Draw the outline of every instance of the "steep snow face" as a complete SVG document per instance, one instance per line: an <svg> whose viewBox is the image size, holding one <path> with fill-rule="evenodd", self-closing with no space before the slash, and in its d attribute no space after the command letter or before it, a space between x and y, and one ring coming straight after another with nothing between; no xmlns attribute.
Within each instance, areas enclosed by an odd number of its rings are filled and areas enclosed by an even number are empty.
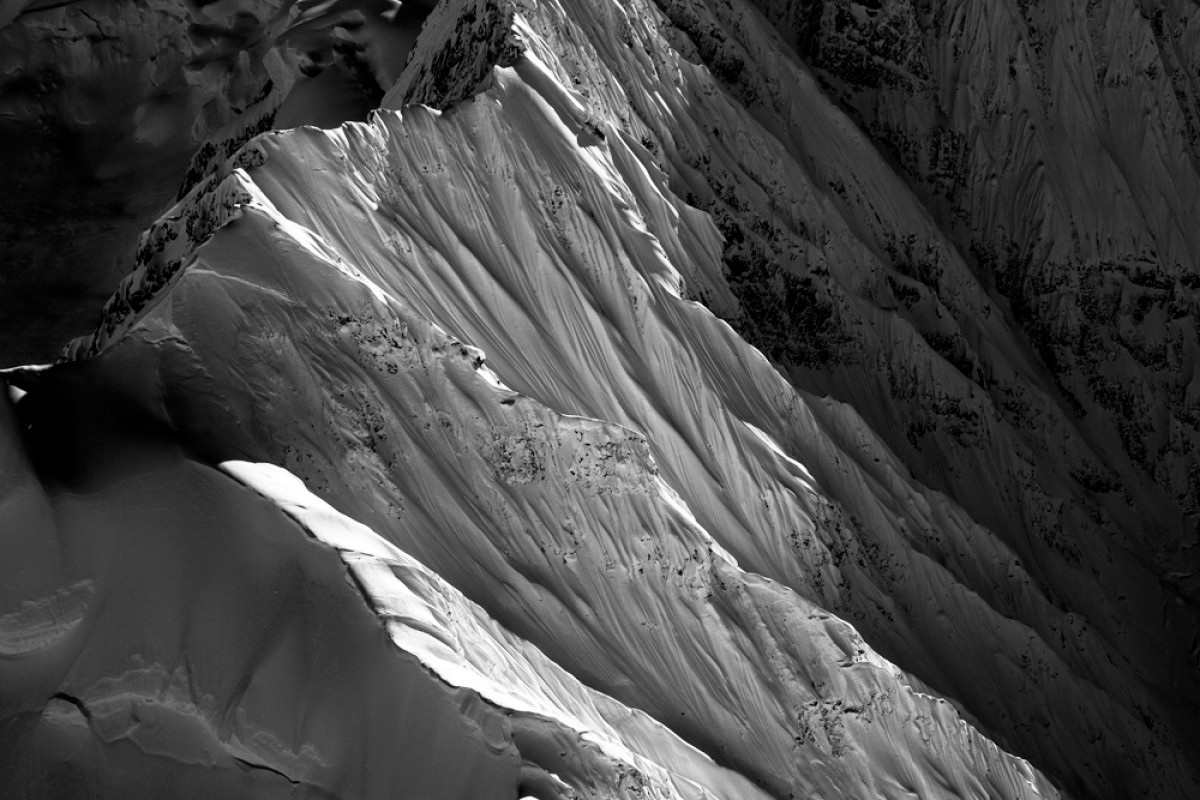
<svg viewBox="0 0 1200 800"><path fill-rule="evenodd" d="M269 134L202 158L185 196L140 241L136 267L109 302L95 334L70 346L71 365L14 373L34 466L14 461L11 513L57 519L60 504L125 508L94 475L107 418L49 437L49 418L89 419L86 386L108 387L112 405L184 450L157 446L146 480L204 486L223 538L253 542L256 528L236 526L247 495L202 464L216 465L261 496L252 503L313 560L296 560L299 575L344 564L336 614L376 613L391 645L354 646L371 675L421 665L407 691L460 703L416 710L464 736L477 771L435 791L454 797L481 786L509 796L1056 797L1046 773L1077 796L1195 796L1195 608L1144 546L1154 536L1183 544L1184 509L1082 427L1036 350L915 193L833 101L765 18L745 4L459 1L433 11L382 111L366 122ZM72 742L111 743L116 718L137 744L161 752L150 727L129 723L145 696L175 698L194 639L150 657L154 691L114 665L145 649L93 626L111 577L86 560L60 569L48 536L20 540L34 565L0 611L0 645L27 660L77 641L106 655L56 672L22 660L4 703L29 711L7 730L17 750L6 775L35 777L56 751L59 719L73 719ZM364 747L305 755L307 706L351 689L329 672L253 706L258 741L288 744L247 757L227 724L240 700L190 701L191 746L312 780L324 791L368 793L344 776L392 753L393 744L334 715L326 725ZM204 671L255 688L262 683L234 642ZM401 750L436 773L452 739L432 739ZM190 631L191 611L170 592L155 626ZM203 505L181 488L166 508L189 520ZM378 777L370 792L402 791L404 767ZM201 569L191 591L215 597L224 583ZM71 709L108 715L85 729ZM78 769L119 781L93 759ZM234 769L212 780L252 780Z"/></svg>

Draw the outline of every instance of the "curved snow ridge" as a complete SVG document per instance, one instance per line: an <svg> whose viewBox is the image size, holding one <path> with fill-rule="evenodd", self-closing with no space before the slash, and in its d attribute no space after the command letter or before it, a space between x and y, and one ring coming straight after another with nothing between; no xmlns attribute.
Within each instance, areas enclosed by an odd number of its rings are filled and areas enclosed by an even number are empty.
<svg viewBox="0 0 1200 800"><path fill-rule="evenodd" d="M372 127L352 125L338 132L299 131L286 137L288 148L276 148L264 169L255 171L252 177L280 213L296 217L292 230L308 231L320 240L343 249L346 263L359 265L369 283L384 288L392 296L427 304L422 315L455 321L454 329L467 322L467 329L489 338L489 353L505 353L503 375L507 384L516 376L525 387L539 375L514 359L518 351L538 363L553 364L561 388L594 384L596 356L614 346L603 338L618 334L618 352L653 358L648 366L620 365L622 357L613 353L611 364L603 369L613 377L593 391L563 394L550 383L536 383L528 389L538 394L549 390L554 401L570 408L596 403L592 415L613 414L626 426L653 429L660 454L668 455L672 468L672 483L702 504L708 521L733 553L753 553L753 560L778 574L781 570L793 576L789 583L802 585L804 580L787 561L774 563L759 548L773 547L790 523L816 527L804 510L789 510L782 518L755 528L721 505L726 502L745 503L737 513L753 513L755 492L728 492L717 483L702 481L705 470L732 468L732 463L712 456L710 441L720 443L722 453L739 453L743 437L758 439L720 408L733 397L755 409L754 416L771 418L770 427L778 427L781 419L794 419L796 407L783 414L763 412L758 392L766 390L770 408L783 397L798 401L761 355L754 359L746 345L727 341L728 329L698 307L681 314L679 298L652 281L622 279L626 292L599 292L613 276L599 267L612 263L636 277L635 262L621 246L609 262L601 248L614 246L582 224L562 240L565 254L574 254L566 265L549 260L545 271L532 272L526 267L502 278L503 291L512 296L554 297L557 317L605 332L602 338L587 338L579 352L578 332L589 328L571 328L562 336L525 340L522 349L495 339L497 332L521 333L532 329L497 324L481 330L472 325L469 314L492 312L500 295L489 294L486 302L431 306L430 302L443 302L453 294L438 296L398 283L411 267L417 287L439 279L454 287L450 292L486 288L487 278L473 276L472 270L503 268L503 247L478 239L493 234L471 215L473 206L459 202L452 218L440 212L447 172L466 168L447 148L459 144L447 140L437 120L453 120L454 126L480 125L480 114L490 113L491 105L481 102L444 116L417 109L404 112L403 121L395 115L381 115ZM432 361L406 356L378 362L383 334L368 331L401 331L410 321L398 325L388 321L399 307L395 303L359 305L363 302L330 285L317 285L319 273L292 263L273 279L256 278L252 285L273 284L272 294L292 292L306 298L310 309L322 308L331 294L340 295L333 310L299 314L294 309L278 319L295 332L289 336L278 333L243 335L235 345L210 345L213 352L242 352L243 377L279 369L284 375L262 379L264 388L304 384L313 367L304 364L306 358L319 365L319 383L336 387L363 382L357 374L347 378L342 358L319 345L324 341L340 349L357 339L371 341L368 361L354 356L355 363L385 364L367 386L354 391L341 390L312 404L294 405L277 389L264 391L258 402L272 411L263 419L274 419L279 458L327 497L360 509L406 539L405 548L417 547L459 586L475 586L474 593L481 593L480 581L485 579L504 593L504 583L485 573L494 569L495 547L523 573L540 581L553 580L547 600L564 604L583 620L600 618L598 611L613 611L615 617L606 623L627 636L631 625L617 621L630 612L591 576L576 578L569 574L583 566L590 573L598 563L607 573L639 580L646 575L669 581L672 573L685 579L680 587L670 589L694 598L709 592L705 553L712 553L710 536L687 529L678 530L660 521L662 510L614 507L591 491L566 496L598 510L564 522L553 510L542 511L534 502L562 503L561 490L574 482L563 480L490 486L479 468L477 459L487 465L473 438L462 434L475 428L472 418L495 413L498 396L489 402L447 395L438 373L429 373ZM223 233L205 251L205 259L215 265L203 275L234 274L260 268L246 257L258 247L244 237L264 235L253 220L239 231ZM345 187L345 195L286 187L293 180L305 187L312 179L308 171L332 157L334 163L362 166L348 168L348 174L367 183ZM777 771L770 779L786 786L796 779L792 768L782 767L783 759L795 756L775 743L766 752L770 760L739 746L739 756L758 774ZM677 343L694 339L669 328L650 308L665 314L686 331L692 324L715 334L723 345L701 359ZM525 115L533 122L545 117L558 138L548 142L553 148L579 147L557 113L547 105L533 106L540 116ZM602 519L611 514L657 531L632 543L615 539ZM628 206L604 205L595 200L590 207L597 216L624 207L604 233L619 238L622 225L629 225ZM696 384L712 371L743 377L722 388L727 398L719 400L712 390ZM586 281L587 290L568 292L556 289L552 283L538 283L566 267L570 281ZM678 686L670 696L653 700L680 714L704 713L680 696ZM212 339L213 332L201 306L196 306L189 336ZM302 431L292 431L288 418L298 421L316 419L329 427L313 440ZM602 669L620 672L614 652L605 656L597 643L582 639L583 652L613 664ZM642 669L649 668L644 653L606 637L604 646L621 648ZM472 374L477 366L468 359L445 374L452 383ZM497 86L519 101L522 96L510 73L501 72ZM469 516L483 512L499 526L470 533L480 524L456 509L466 506ZM654 612L644 622L650 634L676 624ZM727 745L689 721L689 736L712 742L713 747ZM737 712L713 709L711 726L727 725ZM567 355L552 360L539 350L547 346L572 347ZM246 294L235 301L259 316L260 301ZM372 188L393 174L404 192ZM472 488L467 495L449 501L455 480ZM373 230L378 238L345 235L351 219L358 231ZM423 535L410 519L442 531L437 538ZM515 230L530 229L529 222L516 215L507 218ZM509 174L502 159L496 159L494 169L501 182ZM648 394L629 378L630 368L653 390ZM392 139L403 139L412 150L392 150L386 131ZM513 238L512 244L539 258L529 242ZM345 340L328 330L329 323L346 326ZM595 304L592 310L575 311L580 296ZM687 655L680 655L674 669L693 669ZM535 523L539 537L530 542L524 526ZM289 342L307 342L308 353L295 352ZM672 601L664 611L671 616L685 612ZM652 608L661 604L646 587L645 598ZM763 730L757 734L777 741L780 731ZM489 260L472 263L473 252L488 253ZM320 197L312 206L298 203L297 198ZM200 303L199 287L193 287L190 303ZM465 260L444 266L447 253ZM536 175L546 168L532 163L526 171ZM469 398L478 393L468 383L461 385ZM510 213L519 210L510 204L492 209ZM271 342L273 336L288 349L279 352ZM815 737L801 736L802 745L815 745ZM755 364L753 377L746 375L744 363ZM178 311L188 313L182 292ZM273 325L270 315L254 323ZM421 387L400 388L415 379ZM780 723L782 730L799 723L791 721ZM576 671L586 661L576 654ZM464 179L460 185L470 192L471 182ZM744 690L753 695L761 689L747 686ZM395 157L381 160L380 149ZM765 542L756 542L757 536L769 534ZM585 185L579 196L595 190ZM795 557L790 545L781 551ZM536 214L546 214L545 206L538 206ZM708 414L724 422L714 425ZM578 248L576 237L589 245ZM703 337L689 346L703 346ZM373 329L363 320L374 318ZM569 586L582 579L580 589ZM587 600L575 596L583 589ZM541 315L547 323L556 316ZM400 159L414 159L412 167ZM465 233L461 234L450 225L458 225ZM644 303L641 311L629 306ZM441 477L443 472L462 478ZM707 497L710 484L716 493Z"/></svg>
<svg viewBox="0 0 1200 800"><path fill-rule="evenodd" d="M577 130L582 128L589 117L593 120L619 119L623 125L638 126L638 113L647 114L646 120L665 125L673 119L680 124L668 126L684 141L704 142L705 135L685 110L687 97L667 91L660 99L667 104L667 112L655 105L647 106L638 100L637 81L629 98L622 96L623 86L629 85L632 72L620 55L630 51L629 38L642 39L646 53L672 52L653 27L652 21L662 24L661 14L647 10L647 18L635 30L627 28L629 22L620 16L622 23L614 29L625 31L617 38L610 32L589 29L583 32L573 27L577 21L580 25L594 24L606 14L625 14L604 3L597 3L596 16L564 12L552 3L539 5L536 13L516 17L514 23L529 47L525 57L516 66L523 79L565 119L573 115L571 123ZM989 422L989 415L993 413L987 398L953 369L904 323L907 333L886 346L894 365L888 367L893 382L892 393L911 399L916 412L912 417L923 433L942 426L944 419L954 420L953 435L964 442L985 443L995 438L996 429ZM704 296L705 302L715 309L725 308L732 314L737 315L737 301L729 297L729 291L721 275L720 256L709 251L708 258L694 258L690 252L681 258L678 250L668 249L676 265L715 264L715 270L706 266L700 274L710 276L708 280L693 281L694 272L688 276L694 291ZM610 150L614 163L620 166L622 180L617 183L623 186L626 181L641 195L645 182L624 165L639 162L629 156L631 149L623 146L627 133L610 138ZM983 311L987 301L976 280L955 281L971 287L969 308L958 310L962 318L978 320L988 317ZM671 234L680 227L675 224L664 224L652 218L650 223L661 244L665 244L679 237ZM715 117L723 122L734 115L728 102L721 103L721 94L714 89L706 94L713 95L713 99L704 101L724 111ZM928 227L927 220L912 221L914 203L897 205L887 213L895 213L897 208L905 210L905 220ZM1069 544L1064 537L1048 530L1042 535L1054 545L1064 548ZM598 62L600 78L580 68L573 60L578 55L578 63ZM768 142L747 139L746 153L764 149ZM754 168L759 174L750 173L754 180L761 181L765 171L763 163ZM1040 513L1041 509L1036 499L1029 501L1030 513ZM573 92L563 88L562 84L570 85L572 80L578 88L581 81L584 88ZM608 102L605 86L610 93L617 90L619 101ZM545 79L546 68L553 68L555 80ZM743 125L738 122L738 137L748 137ZM1014 442L1009 451L1023 452L1020 442ZM927 387L940 387L932 396L928 396ZM812 178L797 179L797 185L807 184ZM636 114L630 109L630 97L635 100ZM647 151L635 144L641 159ZM876 194L885 200L890 193L882 191ZM639 264L644 270L650 261L643 259ZM568 205L574 196L569 193L564 197ZM855 148L862 151L866 143L859 142ZM920 357L916 364L911 360L912 353ZM951 338L964 341L957 331ZM864 259L854 257L847 260L852 263ZM1004 514L1010 514L1009 504L1005 504ZM780 69L785 71L788 67L785 59ZM603 57L591 50L599 47ZM970 491L972 497L986 493ZM897 280L908 281L903 275L897 275ZM945 443L953 447L959 446L955 441ZM672 169L679 170L677 157ZM652 164L653 171L659 172L658 164ZM612 70L605 81L604 70ZM852 159L849 164L852 168L858 162ZM811 211L815 213L820 210L818 204ZM940 303L935 297L931 299L936 306ZM746 24L757 23L747 17ZM610 133L616 125L607 125ZM821 135L820 142L831 137ZM988 325L993 329L997 328L994 322ZM583 58L590 53L595 58ZM1016 350L1015 346L1001 349ZM773 63L778 59L764 59ZM647 212L652 209L643 204ZM636 47L632 52L641 53ZM708 81L711 90L711 77Z"/></svg>
<svg viewBox="0 0 1200 800"><path fill-rule="evenodd" d="M641 545L634 548L631 553L629 544L611 540L601 544L601 552L608 552L607 558L612 560L612 565L621 570L629 569L630 564L628 560L632 557L637 560L631 566L636 566L636 570L629 571L629 575L652 575L652 570L655 575L668 576L677 569L669 563L665 564L660 563L658 555L654 555L668 542L663 538L660 545L655 545L655 539L661 539L661 536L643 536ZM582 528L576 533L570 529L581 523L573 523L564 526L570 536L566 537L561 533L548 537L542 537L540 549L543 554L549 549L548 545L553 541L557 552L562 553L566 559L579 564L588 564L593 563L595 557L584 557L583 552L596 546L588 544L589 540L601 533L600 529L593 528L595 523L588 523L587 528ZM438 421L438 428L442 427L444 422L449 422L451 426L450 437L445 439L440 447L455 446L455 462L460 465L460 469L474 460L469 457L470 449L463 449L463 445L470 445L474 439L469 433L463 434L463 421L470 421L470 415L463 415L461 411L456 411L454 415L446 414L434 417ZM437 512L439 516L445 515L445 519L436 519L430 522L440 530L439 536L456 536L455 529L459 523L454 522L456 517L451 516L455 505L463 500L450 500L451 496L446 488L438 488L436 481L430 481L427 488L422 489L422 493L437 493L438 501ZM678 568L685 578L684 584L689 597L701 597L706 591L713 592L713 577L704 578L704 571L708 568L702 566L700 572L695 572L695 567L682 560ZM555 506L574 503L579 500L564 500L560 495L564 488L570 484L556 480L547 480L531 485L519 485L522 495L526 494L530 488L537 488L536 497L545 498L545 503L551 503ZM421 638L428 638L428 633L437 620L425 614L418 614L406 608L396 610L395 617L398 622ZM392 373L384 368L384 373L389 374L387 380L392 381L401 380L407 373L418 379L425 374L434 362L423 362L416 361L410 362L405 372L397 366L397 373ZM624 618L628 618L630 609L618 606L616 596L605 600L605 607L613 610L605 610L606 624L615 624L624 628ZM480 467L475 469L482 469L486 471L475 471L462 479L464 485L476 487L476 491L481 491L480 478L491 472L485 460L481 459ZM505 514L519 513L522 517L528 515L528 511L522 511L520 506L514 507L510 506L508 511L503 510L507 504L497 506L491 506L489 510L501 520ZM372 314L378 325L382 326L382 330L398 330L396 326L386 323L385 311L392 306L377 308ZM500 539L498 543L502 542L505 548L515 548L520 547L527 552L536 552L536 548L530 548L528 542L523 542L519 539ZM258 365L270 365L275 359L271 356L253 356L247 353L246 358L249 363L258 363ZM449 646L455 639L441 634L433 637L433 646ZM475 368L473 360L463 356L461 374L467 375L467 369L473 372ZM449 410L461 408L460 402L450 402L442 401L437 404L437 408ZM494 531L493 538L502 533L505 537L514 536L520 536L520 527L515 529ZM641 517L649 521L654 517L647 517L644 511L631 516L626 513L618 513L617 519L623 518L634 519ZM405 476L392 471L390 480L409 482L413 480L415 475ZM692 536L700 536L695 545L702 548L706 547L707 536L703 535L702 531L696 530ZM397 425L393 421L388 429L389 436L403 433L403 427ZM251 308L257 307L258 303L253 297L243 295L240 300ZM703 703L696 703L702 708L689 704L687 714L696 714L702 711ZM334 271L331 276L340 281L345 281L350 277L346 273ZM451 552L457 552L456 558L461 558L460 547L470 541L460 539L460 545L451 548ZM662 600L654 600L654 594L645 594L638 590L646 602L658 603ZM438 385L437 381L444 380L435 372L428 380L434 381L433 386ZM388 408L388 404L384 403L382 398L376 398L372 403L379 403L379 408ZM281 398L272 394L272 403L276 403L276 413L283 410L277 407ZM593 497L587 503L594 503L602 498L594 498L595 492L589 492L583 497ZM206 275L201 272L192 272L195 282ZM432 547L434 542L426 540L420 542L422 547L428 548ZM555 465L550 461L546 461L551 468L561 470L564 464ZM347 493L339 492L332 492L331 497L347 497ZM330 314L330 318L335 321L342 320L342 314ZM837 707L835 703L826 710L827 715L832 714ZM296 341L299 337L281 337L281 341ZM311 288L316 289L311 282L311 273L306 273L308 284ZM488 392L495 392L490 381L483 381L488 387ZM393 532L399 534L397 522L391 522ZM350 415L343 411L337 416L341 419L347 419ZM346 297L342 302L349 302L351 306L356 301L351 297ZM329 362L329 356L319 356L320 361ZM721 582L729 586L733 579L728 578ZM214 258L216 254L209 251L205 258ZM493 397L502 398L509 395L505 392L498 396L493 393ZM694 616L694 612L687 612L683 619ZM571 558L571 547L577 554L575 558ZM245 285L259 285L263 278L257 278L259 282ZM460 359L452 359L451 364L460 363ZM449 377L459 373L455 372L456 368L451 370ZM403 447L403 449L413 453L412 447ZM799 633L793 633L791 638L804 635ZM684 663L678 663L677 670L683 668ZM432 446L427 443L417 450ZM536 523L536 517L530 518L529 522ZM652 625L659 626L662 622L654 621ZM412 495L405 499L412 504ZM216 240L214 247L220 246L221 242ZM240 232L248 234L248 227ZM311 295L313 291L305 291L305 295ZM339 346L333 341L329 341L335 347ZM487 407L474 406L481 410ZM479 578L475 578L476 586L479 582ZM500 498L493 497L492 503ZM541 536L552 532L547 530ZM362 327L355 328L361 333ZM343 340L330 337L338 342ZM470 432L470 427L466 426L466 431ZM283 383L296 383L292 380ZM716 651L710 646L707 650ZM401 525L413 524L400 522ZM276 296L273 290L270 296ZM424 471L417 467L415 471ZM434 434L439 439L441 434ZM555 540L562 539L562 544ZM817 741L815 733L813 742ZM529 405L528 401L521 405ZM801 729L809 729L810 725ZM578 495L569 495L570 498ZM395 415L395 410L390 412ZM300 419L305 419L303 414ZM546 554L541 556L546 559ZM476 380L482 381L482 377ZM690 528L690 524L684 526ZM593 609L592 615L596 614Z"/></svg>
<svg viewBox="0 0 1200 800"><path fill-rule="evenodd" d="M88 578L58 590L52 595L34 600L23 601L19 610L0 615L0 656L15 656L24 655L49 646L67 635L83 621L88 605L94 593L94 582Z"/></svg>
<svg viewBox="0 0 1200 800"><path fill-rule="evenodd" d="M1041 707L1124 742L1141 735L1138 722L1093 700L1046 650L1099 640L1090 629L1065 626L1016 559L970 564L974 549L1006 553L971 517L918 484L878 437L893 374L907 407L920 407L932 379L950 371L906 360L907 339L887 353L897 364L874 362L835 381L864 414L793 391L765 358L702 309L679 298L678 275L695 285L723 286L721 242L711 219L681 204L678 194L727 195L730 207L772 210L763 221L821 222L795 251L796 262L843 264L857 286L877 260L822 190L729 101L702 68L678 63L654 74L667 87L633 93L656 112L654 134L638 142L566 86L571 73L523 28L531 55L492 73L489 90L441 114L415 107L329 132L303 130L259 141L271 159L248 173L264 200L212 238L155 316L170 320L235 398L241 423L271 459L285 464L323 496L390 537L589 683L668 721L689 740L776 787L844 784L840 758L851 759L837 698L803 688L827 678L810 674L793 686L786 647L761 634L758 612L733 602L713 576L716 550L843 615L927 678L988 705L989 724L1081 764L1058 731L1043 732ZM568 476L576 458L544 458L564 441L562 414L606 420L643 435L676 504L656 492L600 492ZM918 205L883 191L899 181L870 175L871 154L819 113L799 141L830 142L827 163L848 169L887 201L883 210L911 222ZM616 26L602 35L573 34L562 51L590 41L643 62ZM639 446L633 438L605 432L617 444L615 464L641 475ZM535 402L511 400L459 340L486 348L499 379ZM937 750L892 719L896 752ZM1071 656L1076 671L1106 662L1102 645ZM404 334L434 323L451 334L414 345ZM1027 496L979 491L1011 514ZM711 593L732 624L704 630L717 612L702 603ZM803 75L794 82L812 102L795 108L825 108ZM700 160L715 137L726 140L716 166ZM614 3L588 3L596 31ZM784 666L763 676L744 676L759 660ZM1011 714L1003 693L1030 698ZM1012 626L996 617L1014 608L1024 623ZM801 290L793 299L801 309L820 305ZM548 24L568 10L542 3ZM1025 623L1039 628L1028 653ZM956 407L936 391L939 410Z"/></svg>
<svg viewBox="0 0 1200 800"><path fill-rule="evenodd" d="M910 503L888 499L892 493L917 496L927 492L889 455L890 471L854 455L869 426L857 415L829 442L831 427L801 418L812 415L767 362L697 308L685 311L654 276L671 269L660 248L633 250L624 244L649 223L619 190L621 172L604 155L626 150L615 137L607 146L585 145L581 161L577 110L563 91L549 86L534 61L498 71L490 91L444 115L416 108L331 132L304 131L268 141L272 159L252 176L283 214L294 217L387 289L486 349L507 382L553 406L649 431L660 465L675 486L686 487L690 505L739 559L815 598L837 605L941 682L945 680L943 663L969 643L983 669L995 670L990 654L1010 633L981 636L973 623L952 640L939 630L943 604L991 616L992 610L953 587L945 594L946 569L910 556L913 546L931 554L970 554L964 529L986 542L992 537L958 510L934 526L905 510ZM739 452L744 435L710 419L725 419L727 403L820 467L823 485L867 524L855 524L814 498L797 506L791 492L767 492L712 453ZM1003 587L1023 571L1010 557L994 568L981 558L955 572L954 580L970 579L972 591L1004 610L1033 606L1022 618L1041 625L1058 614L1026 579L1014 594ZM324 193L318 205L297 202L312 191L304 170L323 162L354 165L342 195ZM539 141L537 161L499 144L511 125L522 132L521 141ZM912 631L893 624L896 616L926 628L920 653L914 653ZM293 458L286 462L322 491L330 483ZM760 491L784 501L779 509L755 507ZM710 374L742 375L744 379L704 388ZM346 235L350 219L374 232L372 237ZM1023 634L1004 645L1017 661ZM883 541L856 543L855 528ZM569 320L560 330L545 330L547 320ZM711 483L696 480L708 470L715 474ZM628 352L646 360L630 366Z"/></svg>
<svg viewBox="0 0 1200 800"><path fill-rule="evenodd" d="M235 157L224 162L224 168L206 178L140 236L135 265L104 306L95 333L71 341L63 351L62 360L76 360L94 356L122 335L192 261L196 250L216 231L239 217L242 205L251 202L253 185L248 181L242 168L260 164L262 151L252 145L241 149Z"/></svg>
<svg viewBox="0 0 1200 800"><path fill-rule="evenodd" d="M513 736L528 764L537 765L546 758L546 741L565 731L596 745L609 765L597 765L594 753L575 775L552 762L540 764L546 774L577 780L574 791L598 790L587 784L599 777L611 780L607 790L618 796L657 798L703 798L722 795L735 786L739 797L766 796L732 775L724 775L716 764L644 713L624 707L582 685L533 646L502 629L486 613L426 567L361 524L340 513L307 490L301 480L273 464L226 461L220 469L277 504L314 538L336 549L398 648L417 656L424 665L450 685L474 690L483 698L515 716ZM654 743L662 752L634 752L624 743L631 739ZM672 772L670 764L690 767L687 773ZM549 734L534 735L534 727L548 728Z"/></svg>
<svg viewBox="0 0 1200 800"><path fill-rule="evenodd" d="M889 671L870 671L863 680L891 699L870 698L897 713L864 711L851 684L829 679L828 670L854 669L858 647L837 627L805 622L803 601L785 592L745 589L748 578L720 567L732 564L674 492L602 492L569 476L578 458L546 458L547 480L509 483L486 456L495 426L564 425L567 441L597 431L618 443L616 461L643 470L636 443L621 427L564 417L530 400L518 400L480 367L480 355L443 333L344 259L334 258L325 235L297 222L281 222L273 200L248 204L240 224L223 228L198 251L195 266L171 289L172 302L159 304L139 322L148 330L165 325L200 355L216 384L239 387L231 405L266 449L314 476L326 496L358 512L455 582L489 601L526 639L536 631L555 660L644 706L708 752L721 752L744 772L778 787L808 787L836 798L871 783L878 751L923 753L955 774L993 771L1001 796L1022 796L1009 757L969 744L977 735L947 722L945 745L929 732L943 724L901 689L906 683ZM439 617L407 605L399 602L392 621L434 651L465 641L439 629ZM661 363L679 371L695 368L663 353ZM791 651L811 639L815 650L802 657ZM426 578L409 571L408 595ZM988 767L962 759L981 751ZM963 783L955 793L983 796ZM779 666L759 675L759 663ZM832 755L838 762L813 772ZM903 779L924 787L925 777ZM767 615L760 605L781 607Z"/></svg>

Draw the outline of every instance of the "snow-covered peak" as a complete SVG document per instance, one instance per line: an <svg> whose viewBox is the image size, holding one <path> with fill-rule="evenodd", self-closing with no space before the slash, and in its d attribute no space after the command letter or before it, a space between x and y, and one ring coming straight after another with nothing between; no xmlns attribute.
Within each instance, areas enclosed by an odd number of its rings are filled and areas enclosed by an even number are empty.
<svg viewBox="0 0 1200 800"><path fill-rule="evenodd" d="M746 3L486 2L442 2L429 16L384 107L365 121L257 135L214 166L142 239L143 258L106 308L100 327L53 369L7 376L26 393L13 410L10 519L42 523L3 527L42 570L0 610L2 643L20 655L5 703L27 715L11 736L27 755L0 764L28 781L68 743L91 742L79 772L116 793L155 787L154 759L211 764L206 790L387 795L585 797L1188 797L1195 793L1193 605L1141 546L1157 535L1182 546L1187 510L1081 419L1018 317L931 202L856 123L852 107L788 48L803 41ZM265 575L295 574L288 606L249 579L233 581L249 632L269 623L292 633L255 649L237 638L193 665L206 614L226 625L219 573L246 559ZM395 675L366 724L348 653L324 651L328 630L353 618L375 623L372 644L341 639L371 676ZM871 91L909 91L930 78L921 50L905 46ZM852 19L912 36L925 22L901 4L848 4ZM180 591L140 573L176 575L201 541L220 545ZM406 736L393 765L395 727L373 728L391 715L429 725L429 737ZM86 548L95 518L131 535ZM146 485L164 500L144 515L132 497ZM138 620L141 642L115 631L121 615ZM54 520L65 556L45 546ZM172 519L172 536L156 545L151 533ZM164 596L144 610L130 598Z"/></svg>

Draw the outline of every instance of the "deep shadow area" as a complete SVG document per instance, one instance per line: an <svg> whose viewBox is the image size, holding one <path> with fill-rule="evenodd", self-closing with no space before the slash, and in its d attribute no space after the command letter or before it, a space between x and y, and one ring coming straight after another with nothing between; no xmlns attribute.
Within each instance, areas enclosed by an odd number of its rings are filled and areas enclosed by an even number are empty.
<svg viewBox="0 0 1200 800"><path fill-rule="evenodd" d="M0 199L0 367L53 360L67 340L90 330L103 303L132 263L138 237L169 201L180 171L186 167L189 152L181 149L141 153L142 169L109 177L97 176L97 168L109 152L121 146L123 131L103 128L78 134L44 119L37 125L0 125L0 185L7 187Z"/></svg>
<svg viewBox="0 0 1200 800"><path fill-rule="evenodd" d="M0 49L13 48L8 59L0 57L0 222L0 368L55 360L68 340L91 331L103 304L133 265L139 235L168 207L198 145L222 132L226 112L259 116L277 106L275 128L311 125L334 127L350 120L365 120L401 71L433 2L407 2L399 6L382 0L343 0L304 8L276 40L262 38L267 20L234 15L232 22L199 24L184 16L152 42L144 32L102 29L85 13L66 12L52 35L46 33L47 18L39 17L40 28L26 36L19 27L57 7L36 3L7 27L0 13ZM273 48L296 73L289 94L247 106L243 93L257 91L265 79L260 62ZM86 40L91 59L78 75L55 54L77 39ZM174 71L147 67L138 52L158 46L159 63L180 64ZM201 49L193 54L172 51L186 42Z"/></svg>

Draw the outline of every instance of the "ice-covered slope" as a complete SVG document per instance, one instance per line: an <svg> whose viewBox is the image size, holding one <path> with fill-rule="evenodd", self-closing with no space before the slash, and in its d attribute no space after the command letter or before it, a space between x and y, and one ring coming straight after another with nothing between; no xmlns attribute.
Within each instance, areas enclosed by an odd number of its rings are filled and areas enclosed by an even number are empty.
<svg viewBox="0 0 1200 800"><path fill-rule="evenodd" d="M39 420L78 416L79 386L103 385L202 464L222 465L311 535L338 551L354 581L338 602L375 610L396 647L362 656L372 664L413 657L438 679L499 710L507 724L477 723L486 742L524 766L499 778L504 793L681 796L968 797L1055 796L1042 772L1082 797L1194 795L1195 612L1140 547L1147 536L1182 531L1183 511L1135 473L1122 492L1102 490L1128 469L1083 431L1040 358L905 183L756 13L745 5L479 2L446 2L434 11L384 110L367 123L266 135L222 162L144 237L135 271L108 305L96 335L71 347L76 362L41 373L14 373L35 459L64 446L38 437ZM84 563L1 608L11 649L25 651L49 637L40 609L64 607L65 627L86 633L98 566ZM57 478L70 464L43 464L30 491L42 508L101 493ZM331 677L260 723L272 735L341 684ZM331 775L387 756L387 737L368 736L370 747L330 760ZM88 708L87 680L62 688L13 692L31 710L57 690ZM195 713L227 749L232 738L199 703ZM153 474L201 470L175 452ZM59 436L90 454L86 426ZM9 728L22 748L38 741L36 729ZM208 494L215 508L241 497L228 488ZM127 658L134 649L117 640L108 658ZM355 791L330 776L329 791ZM246 676L233 652L229 674Z"/></svg>

